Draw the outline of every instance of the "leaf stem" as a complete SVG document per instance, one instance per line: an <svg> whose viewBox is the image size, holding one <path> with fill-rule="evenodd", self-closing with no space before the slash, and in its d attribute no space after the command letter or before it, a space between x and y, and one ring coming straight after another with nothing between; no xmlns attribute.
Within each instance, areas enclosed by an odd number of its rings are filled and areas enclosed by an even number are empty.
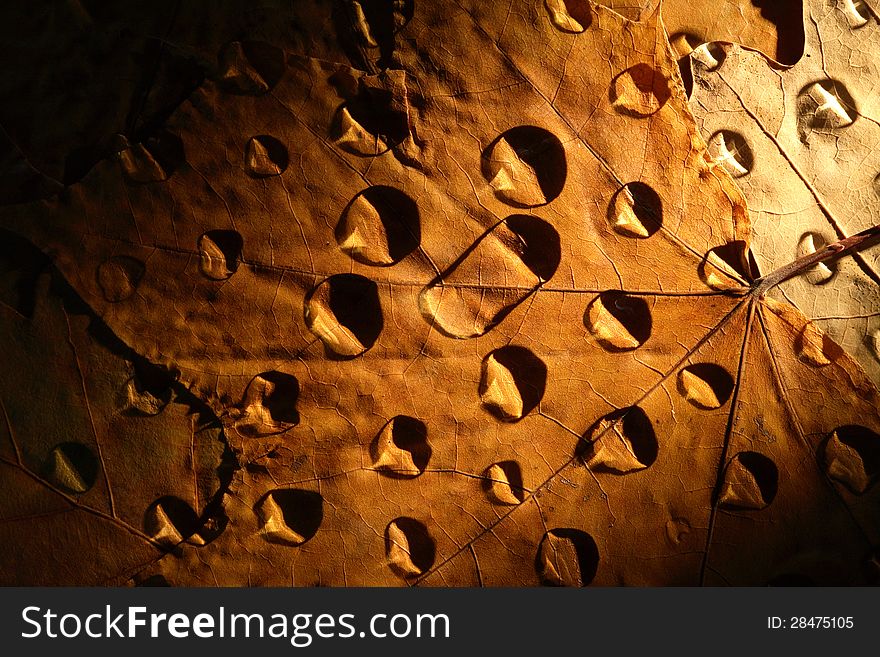
<svg viewBox="0 0 880 657"><path fill-rule="evenodd" d="M854 235L842 239L812 253L801 257L755 281L752 288L754 293L758 298L762 298L769 290L783 282L808 270L818 264L827 260L838 258L851 252L866 248L880 241L880 225L876 225Z"/></svg>

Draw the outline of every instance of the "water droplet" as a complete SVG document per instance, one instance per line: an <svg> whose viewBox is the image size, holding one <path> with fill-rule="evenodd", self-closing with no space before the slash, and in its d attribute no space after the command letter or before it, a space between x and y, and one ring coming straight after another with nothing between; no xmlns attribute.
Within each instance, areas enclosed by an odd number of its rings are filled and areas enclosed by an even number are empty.
<svg viewBox="0 0 880 657"><path fill-rule="evenodd" d="M516 461L503 461L491 465L483 472L483 488L490 500L497 504L514 506L519 504L525 499L525 491L523 487L521 468Z"/></svg>
<svg viewBox="0 0 880 657"><path fill-rule="evenodd" d="M583 32L591 25L593 18L589 3L581 0L545 0L545 4L551 23L558 29L564 32L574 34Z"/></svg>
<svg viewBox="0 0 880 657"><path fill-rule="evenodd" d="M624 236L644 239L649 237L658 231L662 225L662 201L655 191L646 184L639 182L631 182L620 188L615 194L609 207L608 218L614 231Z"/></svg>
<svg viewBox="0 0 880 657"><path fill-rule="evenodd" d="M671 96L670 80L660 71L643 62L624 71L616 76L613 81L610 95L612 105L618 112L639 118L643 118L654 114L664 106Z"/></svg>
<svg viewBox="0 0 880 657"><path fill-rule="evenodd" d="M302 489L280 489L269 492L256 506L255 510L261 522L258 534L267 542L295 547L303 544L316 534L323 519L323 499L320 494Z"/></svg>
<svg viewBox="0 0 880 657"><path fill-rule="evenodd" d="M727 402L733 392L734 382L731 376L725 369L718 365L710 363L700 363L689 365L679 371L678 380L678 392L697 408L709 410L719 408Z"/></svg>
<svg viewBox="0 0 880 657"><path fill-rule="evenodd" d="M589 584L594 578L598 568L599 556L595 541L588 533L576 529L556 528L545 533L538 548L536 559L536 570L543 585L581 587Z"/></svg>
<svg viewBox="0 0 880 657"><path fill-rule="evenodd" d="M416 204L408 195L394 188L383 186L373 186L359 193L345 209L335 231L335 235L340 248L358 262L376 266L389 266L398 262L418 248L420 241L420 226L419 213Z"/></svg>
<svg viewBox="0 0 880 657"><path fill-rule="evenodd" d="M228 93L240 95L261 95L267 93L280 81L285 69L285 56L282 50L263 42L249 41L242 42L236 41L228 44L221 49L219 56L219 70L216 78L219 86Z"/></svg>
<svg viewBox="0 0 880 657"><path fill-rule="evenodd" d="M651 313L646 300L615 291L608 291L597 296L587 307L584 317L586 327L602 346L610 351L631 351L643 345L650 337L652 325Z"/></svg>
<svg viewBox="0 0 880 657"><path fill-rule="evenodd" d="M267 371L256 376L250 381L245 391L242 402L237 408L230 410L230 415L233 419L236 431L244 436L261 436L277 434L288 430L299 423L299 414L296 407L300 389L298 380L292 375L277 371Z"/></svg>
<svg viewBox="0 0 880 657"><path fill-rule="evenodd" d="M329 352L340 358L354 358L371 348L378 338L383 326L383 317L376 284L365 277L353 274L338 274L325 279L307 295L305 309L305 321L308 328L322 341Z"/></svg>
<svg viewBox="0 0 880 657"><path fill-rule="evenodd" d="M578 447L577 454L588 467L597 471L624 474L645 469L655 462L658 451L658 444L652 423L645 412L637 406L616 410L604 416L588 430Z"/></svg>
<svg viewBox="0 0 880 657"><path fill-rule="evenodd" d="M815 131L830 133L834 133L854 123L858 114L856 108L855 102L843 84L834 80L826 79L809 84L802 89L797 98L798 128L800 139L806 143L811 133Z"/></svg>
<svg viewBox="0 0 880 657"><path fill-rule="evenodd" d="M835 261L818 263L802 274L804 278L814 285L821 285L827 283L833 278L837 271L837 264ZM802 257L813 254L825 248L829 242L821 234L814 232L807 232L799 239L797 250L797 256Z"/></svg>
<svg viewBox="0 0 880 657"><path fill-rule="evenodd" d="M876 481L880 473L880 434L863 426L857 425L847 425L836 428L826 440L821 452L826 471L830 477L840 482L852 492L858 495L865 493Z"/></svg>
<svg viewBox="0 0 880 657"><path fill-rule="evenodd" d="M184 541L195 546L204 546L206 541L197 531L199 524L199 519L196 513L188 503L176 497L168 496L156 500L147 510L144 517L144 530L153 540L167 548L174 548Z"/></svg>
<svg viewBox="0 0 880 657"><path fill-rule="evenodd" d="M744 241L736 240L709 250L706 254L698 267L698 276L710 289L721 290L747 286L747 281L751 280L749 256L746 250L746 245Z"/></svg>
<svg viewBox="0 0 880 657"><path fill-rule="evenodd" d="M237 271L243 247L243 239L237 231L231 230L213 230L205 233L199 237L198 246L200 260L199 264L201 273L211 280L225 280L229 278Z"/></svg>
<svg viewBox="0 0 880 657"><path fill-rule="evenodd" d="M758 510L767 507L775 497L778 485L778 470L774 462L760 453L747 451L738 454L729 462L725 471L723 483L719 498L719 506L729 509L745 509Z"/></svg>
<svg viewBox="0 0 880 657"><path fill-rule="evenodd" d="M68 492L76 494L86 493L96 482L99 466L98 459L89 447L79 443L71 442L66 442L58 445L51 451L44 468L46 478L56 486Z"/></svg>
<svg viewBox="0 0 880 657"><path fill-rule="evenodd" d="M872 11L867 2L863 0L841 0L839 8L845 16L848 24L851 29L858 29L864 27L871 19L872 15Z"/></svg>
<svg viewBox="0 0 880 657"><path fill-rule="evenodd" d="M344 149L358 155L370 156L382 154L389 148L381 136L372 134L353 117L347 107L343 105L338 111L334 124L333 131L335 135L334 143Z"/></svg>
<svg viewBox="0 0 880 657"><path fill-rule="evenodd" d="M567 167L564 147L557 137L545 129L532 126L520 126L509 130L502 134L485 149L482 155L482 172L497 196L501 201L517 207L536 207L549 203L561 193L567 173Z"/></svg>
<svg viewBox="0 0 880 657"><path fill-rule="evenodd" d="M546 385L547 375L546 365L528 349L517 346L507 346L491 351L483 361L479 393L483 406L499 419L514 422L520 420L537 406L543 396Z"/></svg>
<svg viewBox="0 0 880 657"><path fill-rule="evenodd" d="M275 138L267 135L258 135L249 139L245 148L245 168L249 175L256 178L263 178L277 176L285 171L289 163L289 156L286 146Z"/></svg>
<svg viewBox="0 0 880 657"><path fill-rule="evenodd" d="M429 570L435 561L436 553L435 543L429 534L426 526L420 521L405 517L399 517L389 523L386 528L385 537L386 556L390 567L398 575L406 579L417 577Z"/></svg>
<svg viewBox="0 0 880 657"><path fill-rule="evenodd" d="M137 259L127 256L113 256L102 263L97 270L97 281L104 297L108 302L115 303L129 298L134 294L145 273L145 265Z"/></svg>
<svg viewBox="0 0 880 657"><path fill-rule="evenodd" d="M750 173L754 165L754 155L744 136L736 132L728 130L720 130L712 135L708 142L708 151L711 158L720 165L734 178L738 178Z"/></svg>
<svg viewBox="0 0 880 657"><path fill-rule="evenodd" d="M374 440L370 448L371 455L373 462L372 467L381 470L385 474L402 478L410 478L422 474L426 468L431 456L431 449L427 441L427 429L424 423L414 418L401 415L393 418L386 423Z"/></svg>

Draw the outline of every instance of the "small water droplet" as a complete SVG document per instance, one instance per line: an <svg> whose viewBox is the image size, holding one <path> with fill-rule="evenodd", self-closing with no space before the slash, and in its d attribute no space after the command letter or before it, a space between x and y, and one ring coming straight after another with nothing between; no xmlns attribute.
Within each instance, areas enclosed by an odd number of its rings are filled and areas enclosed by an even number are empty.
<svg viewBox="0 0 880 657"><path fill-rule="evenodd" d="M305 322L310 331L318 337L333 355L343 358L352 358L360 355L372 347L380 335L384 323L376 284L365 277L354 274L336 274L324 280L307 295L305 307Z"/></svg>
<svg viewBox="0 0 880 657"><path fill-rule="evenodd" d="M645 300L641 298L614 291L610 291L601 294L590 302L584 316L585 326L602 346L610 351L631 351L643 345L650 337L652 325L651 312Z"/></svg>
<svg viewBox="0 0 880 657"><path fill-rule="evenodd" d="M747 451L739 453L731 459L725 470L723 485L719 497L719 505L728 509L744 509L759 510L764 508L772 502L776 495L778 484L778 469L771 459L759 453Z"/></svg>
<svg viewBox="0 0 880 657"><path fill-rule="evenodd" d="M615 194L609 207L608 219L614 231L624 236L643 239L651 236L659 230L662 225L662 202L658 194L649 186L640 182L630 182L619 189Z"/></svg>
<svg viewBox="0 0 880 657"><path fill-rule="evenodd" d="M616 76L612 82L611 97L612 106L619 112L633 117L644 118L652 115L659 111L666 103L672 95L669 79L659 70L645 63L640 63L624 71Z"/></svg>
<svg viewBox="0 0 880 657"><path fill-rule="evenodd" d="M564 147L557 137L545 129L532 126L520 126L509 130L502 134L485 149L482 155L482 172L497 196L501 201L517 207L535 207L547 204L559 195L564 185L567 169Z"/></svg>
<svg viewBox="0 0 880 657"><path fill-rule="evenodd" d="M584 32L592 24L593 18L589 3L582 0L545 0L545 4L551 23L558 29L567 33L575 34Z"/></svg>
<svg viewBox="0 0 880 657"><path fill-rule="evenodd" d="M839 81L828 79L824 79L809 84L802 89L798 95L796 103L797 109L798 132L801 140L806 143L813 132L835 133L853 124L858 116L855 102L844 85Z"/></svg>
<svg viewBox="0 0 880 657"><path fill-rule="evenodd" d="M729 373L721 366L711 363L699 363L697 364L689 365L679 371L678 380L678 391L689 402L698 408L708 410L720 408L728 401L733 391L734 383Z"/></svg>
<svg viewBox="0 0 880 657"><path fill-rule="evenodd" d="M299 489L280 489L269 492L256 506L255 510L261 521L259 535L268 542L295 547L303 544L316 534L323 519L323 497L316 492Z"/></svg>
<svg viewBox="0 0 880 657"><path fill-rule="evenodd" d="M708 141L708 149L710 157L724 168L735 179L749 174L754 166L754 155L744 136L731 130L722 130L713 134Z"/></svg>
<svg viewBox="0 0 880 657"><path fill-rule="evenodd" d="M370 448L373 467L388 475L403 478L412 478L423 473L430 459L432 451L427 441L427 429L424 423L412 417L400 415L393 418L386 423L377 435Z"/></svg>
<svg viewBox="0 0 880 657"><path fill-rule="evenodd" d="M567 528L556 528L545 533L538 548L535 566L542 585L580 587L588 585L594 578L598 568L599 558L598 549L594 540L589 534L580 530Z"/></svg>
<svg viewBox="0 0 880 657"><path fill-rule="evenodd" d="M289 162L287 147L275 138L267 135L259 135L251 138L247 143L245 149L245 168L250 175L257 178L264 178L278 176L286 170Z"/></svg>
<svg viewBox="0 0 880 657"><path fill-rule="evenodd" d="M436 555L435 543L429 534L426 526L421 522L412 518L404 517L399 517L389 523L386 528L385 537L386 556L390 567L397 575L406 579L415 578L429 570L434 563Z"/></svg>
<svg viewBox="0 0 880 657"><path fill-rule="evenodd" d="M98 459L90 448L83 444L72 442L66 442L58 445L51 451L44 468L46 478L60 488L71 493L78 494L87 492L94 484L97 478L99 467Z"/></svg>
<svg viewBox="0 0 880 657"><path fill-rule="evenodd" d="M543 396L547 378L547 369L544 363L528 349L517 346L507 346L492 351L483 360L479 392L480 398L484 407L501 420L513 422L520 420L537 406Z"/></svg>
<svg viewBox="0 0 880 657"><path fill-rule="evenodd" d="M658 443L652 423L642 408L634 406L614 411L602 417L588 430L578 447L578 455L588 467L595 471L625 474L645 469L655 462L658 452Z"/></svg>
<svg viewBox="0 0 880 657"><path fill-rule="evenodd" d="M243 247L243 239L237 231L231 230L215 230L204 233L198 240L198 247L200 259L199 264L201 273L208 278L214 280L225 280L231 277L238 269Z"/></svg>
<svg viewBox="0 0 880 657"><path fill-rule="evenodd" d="M802 275L806 280L815 285L821 285L827 283L833 278L837 271L837 263L834 261L818 263L803 273ZM800 238L797 248L797 256L802 257L813 254L825 248L829 242L823 235L815 232L807 232Z"/></svg>
<svg viewBox="0 0 880 657"><path fill-rule="evenodd" d="M841 483L854 493L860 495L866 492L877 480L880 475L880 434L866 427L858 425L845 425L837 428L830 434L821 450L821 455L828 475Z"/></svg>
<svg viewBox="0 0 880 657"><path fill-rule="evenodd" d="M97 270L97 281L104 297L108 302L115 303L129 298L134 294L145 273L145 265L137 259L127 256L113 256L102 263Z"/></svg>
<svg viewBox="0 0 880 657"><path fill-rule="evenodd" d="M514 506L520 504L525 497L520 466L516 461L504 461L490 465L484 473L483 487L490 500L498 504Z"/></svg>

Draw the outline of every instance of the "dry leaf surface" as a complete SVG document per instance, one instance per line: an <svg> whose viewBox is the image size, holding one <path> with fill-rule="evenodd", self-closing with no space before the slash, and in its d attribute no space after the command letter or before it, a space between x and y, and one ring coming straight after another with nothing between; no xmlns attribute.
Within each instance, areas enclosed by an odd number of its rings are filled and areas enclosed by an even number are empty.
<svg viewBox="0 0 880 657"><path fill-rule="evenodd" d="M172 548L185 539L189 544L202 544L224 528L220 501L235 462L225 445L222 427L207 407L170 379L166 370L152 366L119 342L69 290L24 240L4 233L0 255L0 338L9 375L0 380L1 442L0 455L0 538L5 546L1 581L5 584L54 585L59 583L92 585L140 571L161 550ZM180 527L173 530L170 518Z"/></svg>
<svg viewBox="0 0 880 657"><path fill-rule="evenodd" d="M761 270L767 272L794 258L875 224L880 213L880 127L877 122L879 75L876 53L880 50L880 23L869 3L846 0L807 3L805 10L806 46L804 57L793 67L781 69L771 65L757 53L735 46L717 47L715 59L693 62L695 84L691 104L713 156L733 175L747 197L753 224L753 252ZM821 265L782 285L778 291L856 358L876 382L880 375L880 250L877 246L834 264Z"/></svg>
<svg viewBox="0 0 880 657"><path fill-rule="evenodd" d="M682 58L703 44L719 42L736 43L757 51L782 64L793 64L802 56L804 43L804 33L801 21L802 0L661 0L603 0L599 2L632 20L641 20L659 8L674 51ZM577 0L566 4L573 8L583 4Z"/></svg>
<svg viewBox="0 0 880 657"><path fill-rule="evenodd" d="M20 456L18 420L8 417L4 470L44 488L17 525L37 534L48 530L41 509L75 505L114 527L128 527L137 547L129 562L105 564L96 581L247 585L424 585L753 584L807 577L819 583L860 583L875 575L871 560L880 539L876 479L880 471L878 391L857 363L790 305L764 296L770 285L753 282L745 256L750 233L745 203L730 174L710 157L687 105L676 63L656 12L636 24L601 6L549 0L503 6L446 2L347 3L346 26L357 55L344 65L251 41L225 43L211 75L148 140L115 139L115 154L53 200L5 209L0 223L42 248L84 302L135 355L160 366L215 411L239 468L225 482L222 455L201 465L206 489L223 501L209 511L169 469L155 496L147 467L124 473L105 465L86 491L61 492L35 464L51 457L66 468L66 482L88 480L75 458L55 458L51 440ZM163 452L208 442L188 423ZM118 495L130 508L107 506L129 475L140 492ZM169 494L189 505L187 514L154 502ZM85 449L94 456L110 441L97 430ZM42 330L9 322L15 336ZM84 524L74 531L95 542L96 531ZM201 470L184 466L187 483Z"/></svg>

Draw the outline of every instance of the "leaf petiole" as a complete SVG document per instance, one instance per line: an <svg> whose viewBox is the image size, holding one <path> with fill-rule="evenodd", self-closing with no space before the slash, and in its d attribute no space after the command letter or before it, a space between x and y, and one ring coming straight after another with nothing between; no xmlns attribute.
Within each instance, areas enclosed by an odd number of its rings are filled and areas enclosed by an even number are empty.
<svg viewBox="0 0 880 657"><path fill-rule="evenodd" d="M769 290L783 282L806 271L822 262L840 257L849 253L863 249L880 242L880 225L876 225L854 235L842 239L812 253L801 257L755 281L752 288L754 294L759 298L763 297Z"/></svg>

